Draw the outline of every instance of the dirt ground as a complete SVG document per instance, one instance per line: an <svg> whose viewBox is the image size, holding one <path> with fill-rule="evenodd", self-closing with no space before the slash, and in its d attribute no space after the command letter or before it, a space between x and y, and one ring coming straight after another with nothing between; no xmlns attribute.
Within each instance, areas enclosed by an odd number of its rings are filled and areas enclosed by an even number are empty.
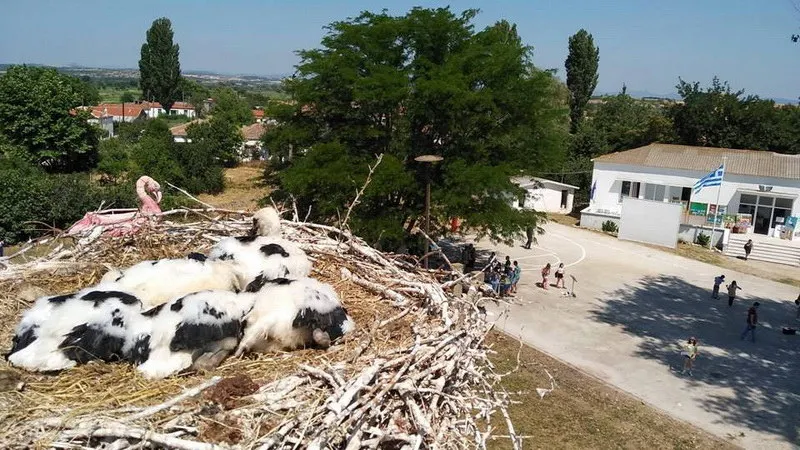
<svg viewBox="0 0 800 450"><path fill-rule="evenodd" d="M225 170L225 190L221 194L213 195L204 194L197 196L200 200L222 209L243 210L254 210L258 208L258 202L269 194L271 189L263 183L264 164L260 162L243 165Z"/></svg>
<svg viewBox="0 0 800 450"><path fill-rule="evenodd" d="M516 393L511 398L517 402L509 411L517 435L529 437L523 439L523 448L620 448L731 449L737 446L717 438L690 424L679 421L647 405L642 401L541 352L524 345L521 350L518 341L499 332L491 333L488 342L496 353L492 359L499 373L509 372L516 366L518 351L520 356L520 366L518 371L506 377L502 383L507 391ZM509 439L499 438L491 442L490 449L510 449ZM548 372L556 379L556 388L541 399L535 388L551 389ZM496 417L497 435L505 435L507 430L500 417Z"/></svg>

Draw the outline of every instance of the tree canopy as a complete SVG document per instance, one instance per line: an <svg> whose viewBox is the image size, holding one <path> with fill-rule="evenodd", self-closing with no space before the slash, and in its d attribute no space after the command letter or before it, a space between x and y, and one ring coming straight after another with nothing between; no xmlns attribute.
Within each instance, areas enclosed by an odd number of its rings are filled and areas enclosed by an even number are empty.
<svg viewBox="0 0 800 450"><path fill-rule="evenodd" d="M567 78L567 86L570 92L570 106L571 132L576 132L583 118L586 105L597 85L598 79L599 50L594 44L592 35L582 28L574 35L569 38L569 52L565 63Z"/></svg>
<svg viewBox="0 0 800 450"><path fill-rule="evenodd" d="M233 89L229 87L218 87L211 93L214 101L214 105L212 113L215 117L220 118L239 126L252 123L252 114L251 109L246 101Z"/></svg>
<svg viewBox="0 0 800 450"><path fill-rule="evenodd" d="M98 129L87 123L88 113L74 109L83 103L83 83L79 80L48 68L23 66L12 66L0 79L0 131L6 144L5 148L14 150L18 156L51 172L72 172L88 170L97 163Z"/></svg>
<svg viewBox="0 0 800 450"><path fill-rule="evenodd" d="M504 20L477 32L472 25L475 9L456 14L448 8L429 9L415 8L403 16L365 12L355 18L330 24L319 48L301 51L296 75L284 84L295 103L276 105L269 112L282 123L264 137L267 145L282 169L276 176L280 195L293 196L304 211L310 207L312 219L336 221L365 180L377 153L385 154L349 223L359 235L392 246L404 239L403 223L412 225L423 211L426 174L431 176L434 218L462 217L465 225L496 239L509 239L537 221L538 214L518 211L512 205L520 190L509 181L511 176L544 171L559 164L564 154L567 125L566 96L552 73L534 68L531 48L523 44L514 26ZM416 155L439 154L445 159L432 168L414 161Z"/></svg>
<svg viewBox="0 0 800 450"><path fill-rule="evenodd" d="M172 106L179 97L182 81L179 58L179 45L173 43L173 33L171 22L168 18L162 17L154 21L146 34L146 41L141 48L141 56L139 61L140 79L140 86L145 100L159 102L166 111L170 110Z"/></svg>
<svg viewBox="0 0 800 450"><path fill-rule="evenodd" d="M763 150L770 150L785 153L800 153L800 129L796 128L800 117L800 112L797 107L790 106L778 109L773 100L762 99L753 95L744 96L744 91L733 91L727 82L721 82L716 76L709 87L705 89L701 88L699 83L690 83L680 80L677 88L683 102L675 105L670 112L678 142L687 145Z"/></svg>

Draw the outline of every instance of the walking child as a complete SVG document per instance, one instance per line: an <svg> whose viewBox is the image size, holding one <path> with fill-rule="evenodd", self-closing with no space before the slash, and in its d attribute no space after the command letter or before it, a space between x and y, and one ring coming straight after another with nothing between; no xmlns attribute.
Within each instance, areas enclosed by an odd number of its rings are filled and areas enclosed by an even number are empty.
<svg viewBox="0 0 800 450"><path fill-rule="evenodd" d="M533 238L534 230L532 226L528 226L527 228L526 226L526 234L527 240L526 244L523 245L524 248L529 249L530 249L533 241Z"/></svg>
<svg viewBox="0 0 800 450"><path fill-rule="evenodd" d="M745 258L743 259L747 260L748 259L753 247L753 242L750 238L744 246L745 254Z"/></svg>
<svg viewBox="0 0 800 450"><path fill-rule="evenodd" d="M545 267L543 268L541 272L542 278L542 288L546 290L548 289L548 278L550 274L551 270L551 264L547 263Z"/></svg>
<svg viewBox="0 0 800 450"><path fill-rule="evenodd" d="M756 302L748 309L747 320L747 325L745 329L742 333L740 337L741 340L744 340L748 333L751 335L751 341L755 344L755 330L758 320L757 310L760 305L760 302Z"/></svg>

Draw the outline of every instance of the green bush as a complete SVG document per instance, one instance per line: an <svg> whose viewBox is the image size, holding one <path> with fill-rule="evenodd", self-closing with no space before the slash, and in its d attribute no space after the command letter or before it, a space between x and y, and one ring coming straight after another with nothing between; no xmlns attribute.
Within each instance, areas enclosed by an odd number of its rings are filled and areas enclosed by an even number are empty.
<svg viewBox="0 0 800 450"><path fill-rule="evenodd" d="M0 239L13 243L38 235L52 227L65 229L78 220L88 211L96 210L102 203L105 208L129 208L137 206L134 188L132 184L100 186L92 182L87 174L51 175L32 167L5 161L0 167Z"/></svg>
<svg viewBox="0 0 800 450"><path fill-rule="evenodd" d="M701 232L701 233L697 235L696 239L696 243L699 245L706 247L708 246L711 240L710 236L706 234Z"/></svg>
<svg viewBox="0 0 800 450"><path fill-rule="evenodd" d="M618 231L618 225L614 222L610 220L606 220L608 221L603 222L601 226L603 232L617 233Z"/></svg>

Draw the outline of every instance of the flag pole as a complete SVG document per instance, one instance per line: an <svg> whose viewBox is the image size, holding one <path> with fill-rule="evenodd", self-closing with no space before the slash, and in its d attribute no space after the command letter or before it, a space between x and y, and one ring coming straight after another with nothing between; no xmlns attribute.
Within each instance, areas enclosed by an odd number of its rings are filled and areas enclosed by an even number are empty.
<svg viewBox="0 0 800 450"><path fill-rule="evenodd" d="M724 181L726 160L726 156L723 156L722 168L723 170L722 177L719 184L717 198L716 202L714 220L712 226L712 231L711 238L709 241L709 250L713 247L714 238L715 230L716 232L717 219L719 215L719 211L720 207L719 203L720 199L722 184ZM723 235L724 237L724 230Z"/></svg>

